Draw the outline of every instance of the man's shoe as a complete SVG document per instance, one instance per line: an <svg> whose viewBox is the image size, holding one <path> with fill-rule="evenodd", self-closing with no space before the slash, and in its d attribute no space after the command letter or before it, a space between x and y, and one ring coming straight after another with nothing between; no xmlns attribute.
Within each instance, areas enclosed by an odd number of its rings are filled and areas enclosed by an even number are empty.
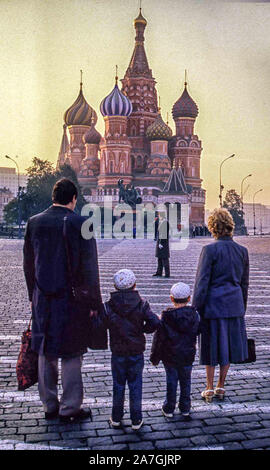
<svg viewBox="0 0 270 470"><path fill-rule="evenodd" d="M166 275L163 277L167 278L170 278L170 275Z"/></svg>
<svg viewBox="0 0 270 470"><path fill-rule="evenodd" d="M162 274L156 273L151 276L155 277L162 277Z"/></svg>
<svg viewBox="0 0 270 470"><path fill-rule="evenodd" d="M132 429L137 431L138 430L142 427L143 423L143 420L139 420L141 421L132 422Z"/></svg>
<svg viewBox="0 0 270 470"><path fill-rule="evenodd" d="M60 422L66 423L70 423L74 421L78 421L85 420L89 418L93 422L92 413L90 409L87 410L81 409L80 410L77 414L69 416L67 416L59 415Z"/></svg>
<svg viewBox="0 0 270 470"><path fill-rule="evenodd" d="M165 412L163 408L162 409L162 413L164 417L169 418L173 418L174 414L173 413L169 413Z"/></svg>
<svg viewBox="0 0 270 470"><path fill-rule="evenodd" d="M56 410L52 412L45 412L45 418L46 420L50 420L54 419L58 417L59 409Z"/></svg>
<svg viewBox="0 0 270 470"><path fill-rule="evenodd" d="M120 420L119 422L113 421L112 417L110 417L109 422L112 428L119 429L120 429L122 424Z"/></svg>

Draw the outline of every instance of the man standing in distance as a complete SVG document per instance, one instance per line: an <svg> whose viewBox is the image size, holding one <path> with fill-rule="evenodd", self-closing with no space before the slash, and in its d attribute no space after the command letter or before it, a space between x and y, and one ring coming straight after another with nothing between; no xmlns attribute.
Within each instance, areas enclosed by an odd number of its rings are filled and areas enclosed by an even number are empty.
<svg viewBox="0 0 270 470"><path fill-rule="evenodd" d="M170 272L169 259L170 255L169 246L169 222L165 217L165 213L159 213L159 224L157 234L156 247L156 251L155 255L158 260L158 265L156 273L152 276L162 277L163 267L165 271L165 277L168 278L170 277Z"/></svg>

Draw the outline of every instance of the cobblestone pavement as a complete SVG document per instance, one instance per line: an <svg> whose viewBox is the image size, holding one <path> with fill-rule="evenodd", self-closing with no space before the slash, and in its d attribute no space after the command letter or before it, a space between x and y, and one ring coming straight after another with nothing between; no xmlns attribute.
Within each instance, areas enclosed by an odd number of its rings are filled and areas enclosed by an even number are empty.
<svg viewBox="0 0 270 470"><path fill-rule="evenodd" d="M228 373L226 398L223 403L217 401L206 405L199 397L205 381L204 368L195 363L193 372L192 393L193 421L186 423L177 412L173 419L164 419L160 411L165 392L165 375L161 364L157 369L149 361L149 350L152 338L149 334L145 359L143 403L145 425L137 434L131 430L128 412L125 416L123 431L110 429L108 421L110 415L112 382L110 371L110 352L89 352L85 357L83 368L85 395L84 405L90 405L93 411L94 420L68 425L59 424L58 420L45 421L36 386L25 392L17 392L15 368L22 332L26 327L29 316L29 310L22 268L22 240L0 240L0 277L1 281L0 312L0 449L64 449L101 449L130 450L146 449L270 449L270 238L241 238L240 242L249 248L251 261L251 282L247 318L248 336L256 339L257 351L257 363L249 365L233 365ZM112 273L121 267L132 268L137 274L139 291L151 304L154 311L159 314L168 304L169 289L173 282L180 280L193 284L198 257L203 245L212 242L209 238L191 240L185 251L173 251L171 257L172 279L158 279L151 276L155 271L154 240L99 241L100 273L104 301L112 288Z"/></svg>

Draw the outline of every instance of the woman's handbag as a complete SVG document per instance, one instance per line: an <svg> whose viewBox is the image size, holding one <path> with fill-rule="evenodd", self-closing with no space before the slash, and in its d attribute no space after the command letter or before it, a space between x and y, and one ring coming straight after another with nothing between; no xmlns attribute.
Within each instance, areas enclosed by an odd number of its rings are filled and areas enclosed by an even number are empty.
<svg viewBox="0 0 270 470"><path fill-rule="evenodd" d="M246 363L251 363L256 362L256 355L255 340L250 338L249 340L248 338L248 358L243 362Z"/></svg>
<svg viewBox="0 0 270 470"><path fill-rule="evenodd" d="M31 336L32 338L31 323L32 317L31 317L27 330L23 332L21 342L21 346L16 366L16 370L18 385L18 390L23 391L30 387L38 382L38 354L31 349Z"/></svg>
<svg viewBox="0 0 270 470"><path fill-rule="evenodd" d="M250 338L250 339L247 340L248 344L248 358L241 362L239 362L239 364L243 364L256 362L256 355L255 340Z"/></svg>

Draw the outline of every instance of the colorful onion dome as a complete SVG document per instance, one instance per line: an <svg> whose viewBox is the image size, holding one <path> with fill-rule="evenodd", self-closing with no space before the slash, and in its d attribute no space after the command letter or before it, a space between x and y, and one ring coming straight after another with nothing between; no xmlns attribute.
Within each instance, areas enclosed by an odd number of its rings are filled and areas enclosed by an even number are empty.
<svg viewBox="0 0 270 470"><path fill-rule="evenodd" d="M196 104L192 98L190 96L187 90L187 84L185 81L185 87L183 92L181 96L176 102L173 107L172 112L173 118L175 119L179 117L185 117L196 118L198 114L198 108Z"/></svg>
<svg viewBox="0 0 270 470"><path fill-rule="evenodd" d="M172 131L168 125L164 122L160 113L160 111L155 121L147 128L146 133L147 138L151 141L156 140L169 140L172 136Z"/></svg>
<svg viewBox="0 0 270 470"><path fill-rule="evenodd" d="M139 13L139 14L137 18L134 20L134 24L136 27L136 24L140 23L145 25L145 26L147 25L147 21L146 20L143 16L141 12L141 7Z"/></svg>
<svg viewBox="0 0 270 470"><path fill-rule="evenodd" d="M82 81L80 84L80 91L78 96L76 100L72 105L72 106L68 108L64 115L64 121L67 126L78 125L91 126L92 118L94 118L94 122L97 123L97 115L93 108L88 104L84 97L82 89Z"/></svg>
<svg viewBox="0 0 270 470"><path fill-rule="evenodd" d="M116 81L115 86L111 93L106 97L103 100L100 105L100 111L103 116L129 116L132 111L132 106L131 102L128 97L121 92L118 87L118 78L116 75Z"/></svg>
<svg viewBox="0 0 270 470"><path fill-rule="evenodd" d="M84 134L83 138L83 142L86 144L99 144L101 139L101 135L95 128L94 120L93 118L92 123L90 129Z"/></svg>

